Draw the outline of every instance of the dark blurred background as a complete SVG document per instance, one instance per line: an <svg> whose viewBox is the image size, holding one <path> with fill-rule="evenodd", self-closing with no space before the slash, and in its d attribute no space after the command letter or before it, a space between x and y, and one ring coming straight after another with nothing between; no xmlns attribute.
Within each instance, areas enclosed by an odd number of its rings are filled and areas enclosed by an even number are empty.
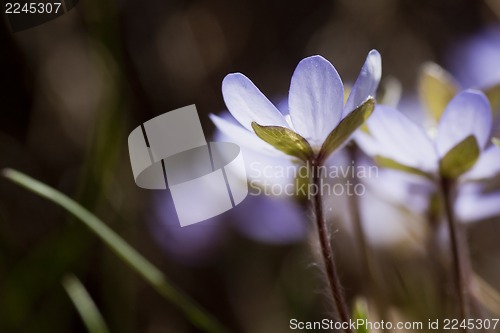
<svg viewBox="0 0 500 333"><path fill-rule="evenodd" d="M127 136L132 129L152 117L189 104L196 103L207 138L215 129L207 114L221 112L225 108L220 89L223 76L234 71L245 73L268 96L277 99L286 96L291 76L296 65L305 55L320 54L332 62L346 82L354 81L369 49L376 48L383 56L383 77L392 76L400 80L405 94L414 94L420 65L426 61L434 61L446 67L450 49L456 42L499 22L500 2L470 0L286 1L137 1L81 0L73 10L50 22L16 33L11 32L4 16L0 36L0 167L16 168L66 193L94 212L235 332L286 332L289 318L320 319L326 314L321 279L309 265L312 259L305 241L263 242L245 236L231 225L232 214L212 223L216 225L211 239L195 238L194 248L184 250L161 243L184 239L174 222L162 229L159 219L175 219L175 214L154 212L159 204L153 193L135 186L128 159ZM59 208L7 182L0 179L0 332L86 332L61 285L61 277L72 271L82 280L102 312L112 332L196 332L177 310L159 296L111 253L91 234Z"/></svg>

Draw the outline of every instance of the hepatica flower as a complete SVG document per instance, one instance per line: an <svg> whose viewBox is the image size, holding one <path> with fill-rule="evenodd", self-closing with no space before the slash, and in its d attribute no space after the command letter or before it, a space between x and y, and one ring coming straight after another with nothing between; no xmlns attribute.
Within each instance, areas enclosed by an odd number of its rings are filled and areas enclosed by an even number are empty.
<svg viewBox="0 0 500 333"><path fill-rule="evenodd" d="M466 184L465 184L460 188L455 205L455 211L460 221L468 223L485 220L500 215L500 191L496 190L491 191L485 188L484 184L476 182L471 182Z"/></svg>
<svg viewBox="0 0 500 333"><path fill-rule="evenodd" d="M451 100L462 88L458 81L447 71L435 63L426 63L422 68L419 80L419 90L420 100L424 108L425 122L432 127L437 123L446 106ZM478 85L488 98L490 103L493 115L493 132L497 134L500 133L500 79L492 85ZM465 70L467 66L462 66ZM493 67L490 66L494 73Z"/></svg>
<svg viewBox="0 0 500 333"><path fill-rule="evenodd" d="M381 74L381 55L373 49L368 55L359 75L345 104L343 83L337 71L332 64L321 56L314 56L303 59L294 71L291 81L288 99L288 113L282 114L245 75L238 73L226 75L222 85L222 93L229 111L239 124L239 126L215 115L211 115L211 119L220 130L237 143L276 155L286 154L304 161L315 160L322 162L334 151L341 147L372 112L374 107L373 97L379 83Z"/></svg>
<svg viewBox="0 0 500 333"><path fill-rule="evenodd" d="M454 97L446 107L441 115L434 138L430 136L421 128L396 109L379 105L367 122L369 134L359 133L356 138L361 147L381 164L393 168L400 169L433 177L438 175L450 179L455 179L471 169L478 159L480 155L491 142L492 114L490 105L485 95L481 92L473 90L467 90ZM498 148L490 145L484 153L488 156L498 155ZM488 172L497 171L500 166L490 164ZM477 169L472 172L480 173Z"/></svg>
<svg viewBox="0 0 500 333"><path fill-rule="evenodd" d="M445 56L446 61L452 72L463 86L470 87L484 87L500 83L500 25L496 24L482 29L472 35L460 39L453 43Z"/></svg>

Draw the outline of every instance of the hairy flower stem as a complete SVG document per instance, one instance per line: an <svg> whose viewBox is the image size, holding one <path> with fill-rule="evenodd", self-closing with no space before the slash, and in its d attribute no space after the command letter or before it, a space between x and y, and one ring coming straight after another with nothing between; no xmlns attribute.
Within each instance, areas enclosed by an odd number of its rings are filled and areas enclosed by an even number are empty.
<svg viewBox="0 0 500 333"><path fill-rule="evenodd" d="M331 247L328 229L323 213L323 205L321 191L321 163L317 163L317 161L313 161L312 166L312 182L315 188L311 195L313 208L321 250L328 282L333 299L334 300L339 318L343 322L350 322L350 313L347 305L334 260L333 252ZM353 333L350 328L345 328L344 333Z"/></svg>
<svg viewBox="0 0 500 333"><path fill-rule="evenodd" d="M455 284L457 297L458 299L460 320L469 319L470 304L469 289L471 274L471 265L469 257L467 240L465 231L462 225L456 222L453 211L454 195L453 193L454 187L453 181L443 178L441 180L441 189L444 200L445 211L450 235L451 247ZM469 330L465 329L466 333Z"/></svg>

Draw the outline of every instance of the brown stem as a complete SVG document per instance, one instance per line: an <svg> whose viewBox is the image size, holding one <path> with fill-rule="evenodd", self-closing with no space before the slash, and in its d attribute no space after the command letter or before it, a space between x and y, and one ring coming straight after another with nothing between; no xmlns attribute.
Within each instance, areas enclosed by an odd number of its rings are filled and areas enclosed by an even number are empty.
<svg viewBox="0 0 500 333"><path fill-rule="evenodd" d="M456 291L458 299L460 320L469 318L470 305L469 292L469 286L471 267L468 251L468 247L465 230L464 230L462 225L456 222L454 217L453 208L454 199L453 190L454 185L452 181L444 178L441 178L441 189L444 200L445 211L450 235L452 257L455 283ZM467 328L463 331L467 332Z"/></svg>
<svg viewBox="0 0 500 333"><path fill-rule="evenodd" d="M448 317L449 312L444 301L447 299L446 289L445 287L447 282L446 278L447 272L443 263L443 256L442 249L440 246L440 227L441 217L439 209L435 205L435 203L440 202L437 198L438 194L436 194L429 199L430 205L427 213L428 225L430 233L427 243L427 254L435 283L436 287L436 294L439 301L433 308L429 309L432 314L436 316L435 318L442 317Z"/></svg>
<svg viewBox="0 0 500 333"><path fill-rule="evenodd" d="M321 169L320 165L314 161L311 169L312 173L312 182L315 188L311 195L312 199L311 202L313 206L314 212L324 265L331 293L336 306L337 312L341 321L345 323L349 323L351 318L350 319L349 309L347 305L334 260L333 252L331 246L327 225L323 213L323 205L321 191L321 177L320 173ZM344 333L352 333L351 328L344 328Z"/></svg>

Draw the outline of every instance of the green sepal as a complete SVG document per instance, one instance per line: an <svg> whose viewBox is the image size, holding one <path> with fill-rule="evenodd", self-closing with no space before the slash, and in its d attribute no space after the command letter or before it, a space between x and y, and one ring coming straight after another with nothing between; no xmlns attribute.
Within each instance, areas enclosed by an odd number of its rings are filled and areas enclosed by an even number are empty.
<svg viewBox="0 0 500 333"><path fill-rule="evenodd" d="M500 139L498 138L493 138L492 141L493 143L500 147Z"/></svg>
<svg viewBox="0 0 500 333"><path fill-rule="evenodd" d="M368 118L373 112L375 104L375 100L372 98L368 98L364 103L359 106L342 120L340 122L327 137L321 148L318 156L318 160L323 161L325 160L349 138Z"/></svg>
<svg viewBox="0 0 500 333"><path fill-rule="evenodd" d="M420 176L430 179L434 179L432 175L421 170L420 169L405 165L398 162L390 158L378 155L374 157L375 162L379 165L379 166L388 168Z"/></svg>
<svg viewBox="0 0 500 333"><path fill-rule="evenodd" d="M453 77L448 72L438 65L434 63L428 63L423 66L420 74L419 85L418 87L420 98L426 110L429 114L429 116L437 122L440 118L447 105L450 101L457 93L459 89Z"/></svg>
<svg viewBox="0 0 500 333"><path fill-rule="evenodd" d="M301 160L306 161L311 160L314 154L312 149L307 140L300 135L287 128L279 126L262 126L252 121L252 127L259 138L273 146L275 148L287 154L298 158Z"/></svg>
<svg viewBox="0 0 500 333"><path fill-rule="evenodd" d="M442 177L449 179L456 179L471 168L476 162L479 157L480 151L476 138L471 134L455 146L440 160L440 173Z"/></svg>

